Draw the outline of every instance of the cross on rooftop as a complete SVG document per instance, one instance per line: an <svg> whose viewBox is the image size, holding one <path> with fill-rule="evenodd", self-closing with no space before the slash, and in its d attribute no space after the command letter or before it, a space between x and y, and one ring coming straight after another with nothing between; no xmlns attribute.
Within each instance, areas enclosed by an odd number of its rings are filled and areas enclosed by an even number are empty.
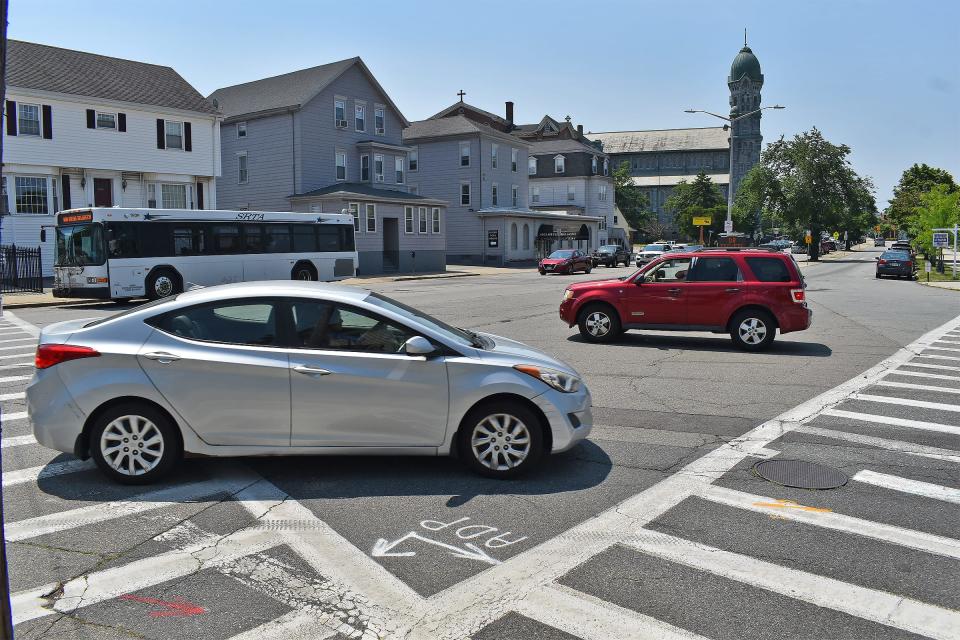
<svg viewBox="0 0 960 640"><path fill-rule="evenodd" d="M465 94L465 92L461 89L457 94L459 97L461 102L463 102L463 97Z"/></svg>

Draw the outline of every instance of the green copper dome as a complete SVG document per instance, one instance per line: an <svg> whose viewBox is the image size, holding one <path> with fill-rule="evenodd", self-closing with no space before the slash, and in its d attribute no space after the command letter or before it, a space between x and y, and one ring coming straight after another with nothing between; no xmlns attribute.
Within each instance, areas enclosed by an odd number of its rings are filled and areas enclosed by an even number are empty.
<svg viewBox="0 0 960 640"><path fill-rule="evenodd" d="M758 82L763 82L763 77L761 71L760 64L757 58L749 47L745 45L735 58L731 66L730 75L728 79L729 82L739 81L745 75L751 80Z"/></svg>

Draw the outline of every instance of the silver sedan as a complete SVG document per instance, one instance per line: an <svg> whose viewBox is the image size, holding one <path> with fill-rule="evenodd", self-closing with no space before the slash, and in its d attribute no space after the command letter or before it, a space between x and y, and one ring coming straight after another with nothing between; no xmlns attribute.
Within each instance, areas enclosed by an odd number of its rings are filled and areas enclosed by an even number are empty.
<svg viewBox="0 0 960 640"><path fill-rule="evenodd" d="M305 282L281 281L232 284L185 292L99 320L75 320L47 326L40 335L35 375L26 393L36 439L45 446L94 460L107 476L124 483L149 483L170 472L185 453L213 456L349 454L456 455L482 475L507 478L528 470L545 454L567 450L589 434L592 424L590 394L574 368L540 351L502 337L456 328L406 305L360 288Z"/></svg>

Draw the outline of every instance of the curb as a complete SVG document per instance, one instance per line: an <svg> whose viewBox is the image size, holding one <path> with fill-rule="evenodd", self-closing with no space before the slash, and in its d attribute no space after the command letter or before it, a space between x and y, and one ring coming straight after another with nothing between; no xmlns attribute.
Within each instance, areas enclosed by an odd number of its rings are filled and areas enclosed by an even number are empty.
<svg viewBox="0 0 960 640"><path fill-rule="evenodd" d="M4 301L3 309L12 310L26 308L37 308L59 306L73 306L109 302L109 300L99 299L76 299L72 300L41 301L33 302L10 302Z"/></svg>
<svg viewBox="0 0 960 640"><path fill-rule="evenodd" d="M440 279L462 278L467 277L474 277L484 275L497 275L495 274L465 273L460 274L442 275L418 276L415 275L411 276L402 276L393 278L391 280L395 282L417 280Z"/></svg>
<svg viewBox="0 0 960 640"><path fill-rule="evenodd" d="M920 285L927 287L941 290L954 291L960 293L960 288L951 287L947 286L942 286L937 282L928 282L917 279L915 282Z"/></svg>

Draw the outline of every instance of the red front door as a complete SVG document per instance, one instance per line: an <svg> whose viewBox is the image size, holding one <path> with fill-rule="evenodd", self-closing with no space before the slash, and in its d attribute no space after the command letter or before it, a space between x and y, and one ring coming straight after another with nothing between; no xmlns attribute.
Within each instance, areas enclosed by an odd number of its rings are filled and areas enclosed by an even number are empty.
<svg viewBox="0 0 960 640"><path fill-rule="evenodd" d="M687 323L687 290L686 276L690 269L691 257L679 257L661 261L645 271L644 276L631 283L625 281L624 294L624 302L626 309L624 324L633 325L681 325Z"/></svg>
<svg viewBox="0 0 960 640"><path fill-rule="evenodd" d="M94 205L97 207L113 207L112 192L112 179L94 178Z"/></svg>

